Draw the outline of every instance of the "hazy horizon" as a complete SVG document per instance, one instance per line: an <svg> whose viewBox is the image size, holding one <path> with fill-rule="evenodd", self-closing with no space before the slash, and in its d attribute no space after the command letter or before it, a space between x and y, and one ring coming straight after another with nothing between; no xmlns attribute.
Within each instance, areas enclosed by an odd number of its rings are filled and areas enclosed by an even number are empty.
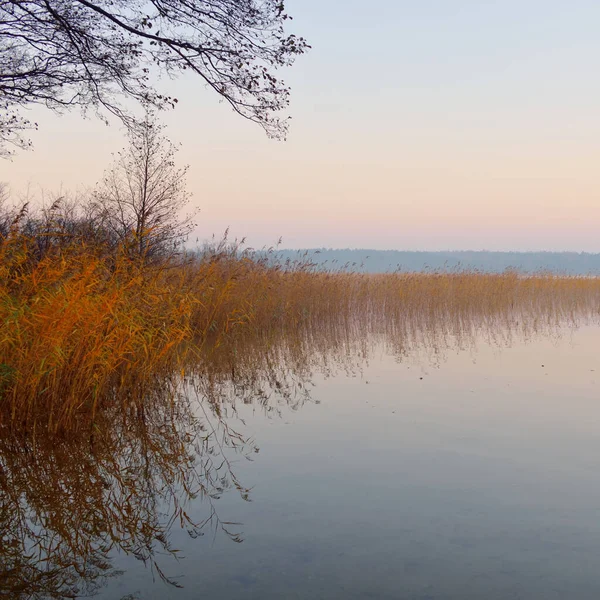
<svg viewBox="0 0 600 600"><path fill-rule="evenodd" d="M453 250L433 251L319 248L315 249L282 249L275 250L274 256L279 262L292 261L308 261L318 268L322 266L333 271L346 270L373 273L382 273L394 271L412 272L474 270L492 273L501 273L507 270L516 270L522 273L548 272L562 275L573 276L600 275L600 253L557 252L545 251L538 252Z"/></svg>
<svg viewBox="0 0 600 600"><path fill-rule="evenodd" d="M517 253L518 254L579 254L600 255L600 251L593 252L574 250L551 250L540 248L535 248L530 250L526 250L511 248L492 250L485 248L471 248L467 247L459 248L442 248L436 249L428 248L420 249L405 247L386 248L364 247L347 246L347 247L330 246L294 247L272 245L260 247L263 249L270 247L277 248L278 251L290 252L319 251L326 250L330 251L377 252L399 252L422 253L482 253L505 254ZM209 243L209 239L204 242Z"/></svg>

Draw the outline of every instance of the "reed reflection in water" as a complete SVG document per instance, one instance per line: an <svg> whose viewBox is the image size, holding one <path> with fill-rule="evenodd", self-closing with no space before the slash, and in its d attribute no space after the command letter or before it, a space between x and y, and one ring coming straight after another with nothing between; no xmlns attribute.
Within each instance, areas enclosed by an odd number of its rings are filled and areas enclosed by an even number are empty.
<svg viewBox="0 0 600 600"><path fill-rule="evenodd" d="M329 318L308 319L278 335L258 336L216 350L209 361L189 362L183 372L156 382L143 402L102 414L92 428L52 437L41 430L24 434L5 429L0 434L0 596L12 598L70 598L99 591L109 579L122 575L112 562L116 551L133 556L147 565L148 572L174 586L180 585L163 564L179 553L169 542L172 528L184 529L193 539L222 534L235 542L243 541L242 524L232 523L218 509L220 496L233 489L244 499L250 498L252 482L237 480L234 462L241 456L252 458L258 449L235 414L238 405L252 405L270 415L290 407L296 409L311 401L310 382L315 373L356 372L376 353L382 350L396 359L430 363L442 361L449 350L472 349L481 341L500 347L542 336L558 336L570 328L597 321L599 307L592 296L579 303L549 297L547 302L508 303L488 311L481 302L457 311L438 306L407 313L393 307L375 307L355 313L329 313ZM191 519L189 507L193 504L195 515L200 498L204 503L204 517Z"/></svg>

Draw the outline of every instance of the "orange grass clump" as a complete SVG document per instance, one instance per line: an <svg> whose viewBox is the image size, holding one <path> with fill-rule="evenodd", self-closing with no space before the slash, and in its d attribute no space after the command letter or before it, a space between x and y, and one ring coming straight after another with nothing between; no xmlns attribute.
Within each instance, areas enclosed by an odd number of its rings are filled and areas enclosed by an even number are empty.
<svg viewBox="0 0 600 600"><path fill-rule="evenodd" d="M265 361L282 360L297 361L298 357L354 343L369 336L381 336L401 350L407 343L439 334L458 336L505 325L530 330L599 315L600 280L595 278L465 272L418 274L366 274L318 271L303 263L280 265L226 248L197 257L167 258L150 263L132 256L124 248L109 254L99 244L71 238L46 250L42 257L35 256L35 241L13 230L0 244L0 425L29 430L42 426L54 432L95 424L99 412L118 406L143 406L145 396L162 381L191 374L232 377Z"/></svg>

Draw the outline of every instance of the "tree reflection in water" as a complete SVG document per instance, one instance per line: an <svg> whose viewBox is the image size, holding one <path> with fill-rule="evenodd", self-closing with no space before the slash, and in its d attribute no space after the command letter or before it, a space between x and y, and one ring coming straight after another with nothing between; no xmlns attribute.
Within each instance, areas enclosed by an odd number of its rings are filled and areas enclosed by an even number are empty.
<svg viewBox="0 0 600 600"><path fill-rule="evenodd" d="M191 402L180 393L166 395L162 393L148 399L143 407L106 415L103 423L96 424L92 433L74 432L67 438L47 438L40 432L28 437L3 432L0 436L0 597L21 598L66 598L93 593L109 578L118 574L111 564L110 553L117 550L130 554L149 565L157 575L175 585L176 581L167 578L156 559L157 552L176 554L169 542L169 532L175 524L186 529L191 537L201 536L210 527L218 529L236 541L241 539L233 524L220 521L213 501L227 489L234 488L246 499L249 491L236 480L229 457L232 453L249 455L254 449L252 443L227 425L214 409L199 417ZM186 511L189 501L199 497L207 498L207 517L199 522L192 520Z"/></svg>

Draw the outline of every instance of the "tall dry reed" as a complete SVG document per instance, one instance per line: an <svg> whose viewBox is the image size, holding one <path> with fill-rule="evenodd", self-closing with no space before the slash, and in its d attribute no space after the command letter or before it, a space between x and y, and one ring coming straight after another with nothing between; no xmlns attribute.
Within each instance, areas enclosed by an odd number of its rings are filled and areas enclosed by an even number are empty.
<svg viewBox="0 0 600 600"><path fill-rule="evenodd" d="M303 263L273 265L268 260L222 247L201 256L170 258L148 263L123 249L107 254L101 244L79 237L64 239L39 255L37 242L14 230L0 243L0 425L33 431L40 426L54 432L95 425L99 414L115 407L143 406L145 396L164 380L189 375L223 380L250 377L260 365L288 367L305 365L308 356L333 351L349 352L352 345L359 347L369 337L380 337L401 353L411 343L427 342L441 333L457 337L505 327L531 331L599 316L600 280L594 278L558 277L547 274L524 276L514 272L495 274L472 272L416 274L367 274L316 271Z"/></svg>

